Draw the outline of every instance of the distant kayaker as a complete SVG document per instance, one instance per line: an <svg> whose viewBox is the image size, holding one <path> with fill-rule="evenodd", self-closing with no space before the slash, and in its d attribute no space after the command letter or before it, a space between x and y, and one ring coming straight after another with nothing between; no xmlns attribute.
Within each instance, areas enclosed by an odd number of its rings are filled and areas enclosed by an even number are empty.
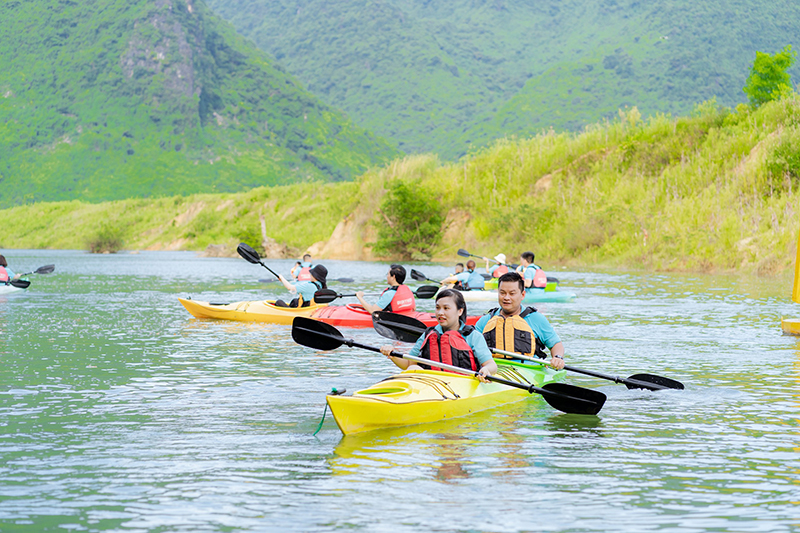
<svg viewBox="0 0 800 533"><path fill-rule="evenodd" d="M302 261L297 262L291 271L291 274L295 280L304 281L311 281L310 271L313 266L312 261L312 256L307 253L303 255Z"/></svg>
<svg viewBox="0 0 800 533"><path fill-rule="evenodd" d="M474 260L468 260L465 271L462 266L462 271L450 276L442 281L443 285L452 284L454 289L461 290L484 290L485 281L483 277L480 273L475 272L476 264Z"/></svg>
<svg viewBox="0 0 800 533"><path fill-rule="evenodd" d="M436 297L436 309L435 313L438 324L426 330L409 352L410 355L431 360L432 364L422 366L405 359L391 356L393 345L385 345L381 347L381 352L400 368L406 370L437 369L434 361L476 371L480 380L487 383L485 376L496 374L497 366L484 338L474 327L465 325L467 310L462 293L448 289L440 292Z"/></svg>
<svg viewBox="0 0 800 533"><path fill-rule="evenodd" d="M552 358L551 365L558 370L564 367L564 348L560 339L547 319L533 307L522 308L522 302L525 296L525 288L522 276L515 272L508 272L498 279L498 302L500 307L491 310L479 319L475 326L483 335L489 347L512 352L546 358L545 347L549 349Z"/></svg>
<svg viewBox="0 0 800 533"><path fill-rule="evenodd" d="M308 281L302 281L298 280L295 284L290 283L283 276L279 274L279 279L290 292L297 293L298 297L294 299L288 304L282 300L276 300L275 305L279 307L303 307L310 306L313 300L316 291L327 288L326 280L328 272L326 268L322 265L316 265L309 270L309 275L311 279Z"/></svg>
<svg viewBox="0 0 800 533"><path fill-rule="evenodd" d="M21 274L15 274L8 266L6 259L3 255L0 255L0 283L8 284L10 281L18 279L21 277Z"/></svg>
<svg viewBox="0 0 800 533"><path fill-rule="evenodd" d="M404 267L397 264L392 264L386 276L389 287L384 290L376 304L370 304L365 301L363 291L357 291L356 296L363 307L370 313L384 310L396 313L407 313L415 311L415 298L414 294L409 287L403 284L406 278L406 271Z"/></svg>
<svg viewBox="0 0 800 533"><path fill-rule="evenodd" d="M495 278L498 278L509 271L509 267L505 264L506 258L505 254L501 253L492 258L498 263L491 266L489 264L489 259L486 259L486 272L491 275Z"/></svg>
<svg viewBox="0 0 800 533"><path fill-rule="evenodd" d="M541 268L534 264L534 253L527 251L520 255L520 265L517 271L523 276L526 289L527 288L545 288L547 284L547 278L546 274Z"/></svg>

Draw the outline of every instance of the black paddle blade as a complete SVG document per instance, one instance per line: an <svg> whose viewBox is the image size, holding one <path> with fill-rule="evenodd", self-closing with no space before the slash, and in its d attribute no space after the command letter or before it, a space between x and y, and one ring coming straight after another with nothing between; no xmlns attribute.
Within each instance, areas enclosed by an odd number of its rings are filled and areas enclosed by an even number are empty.
<svg viewBox="0 0 800 533"><path fill-rule="evenodd" d="M665 388L683 390L684 386L682 383L672 379L661 376L643 373L644 374L636 374L628 377L625 383L628 389L633 389L642 388L650 390L660 390ZM648 386L653 383L656 387Z"/></svg>
<svg viewBox="0 0 800 533"><path fill-rule="evenodd" d="M426 276L420 272L414 269L411 269L411 278L417 281L423 281L428 280Z"/></svg>
<svg viewBox="0 0 800 533"><path fill-rule="evenodd" d="M380 335L394 340L398 340L402 342L415 343L424 332L426 328L425 324L415 318L399 314L386 311L378 311L372 314L373 324L374 328Z"/></svg>
<svg viewBox="0 0 800 533"><path fill-rule="evenodd" d="M549 276L547 276L546 281L547 279L547 283L559 283L559 281L557 278Z"/></svg>
<svg viewBox="0 0 800 533"><path fill-rule="evenodd" d="M473 254L471 254L467 251L463 249L459 249L457 252L458 255L464 257L469 257Z"/></svg>
<svg viewBox="0 0 800 533"><path fill-rule="evenodd" d="M48 274L53 272L55 268L55 264L49 264L38 268L34 273L39 274Z"/></svg>
<svg viewBox="0 0 800 533"><path fill-rule="evenodd" d="M321 289L316 291L314 295L314 301L319 304L326 304L331 302L341 296L333 290L327 289Z"/></svg>
<svg viewBox="0 0 800 533"><path fill-rule="evenodd" d="M354 282L354 279L352 278L336 278L331 281L336 281L342 283L350 283Z"/></svg>
<svg viewBox="0 0 800 533"><path fill-rule="evenodd" d="M596 415L602 408L606 400L606 396L604 393L591 389L582 388L564 383L547 383L543 388L546 392L542 394L547 403L556 409L568 413L579 414ZM548 394L547 392L551 392L556 394Z"/></svg>
<svg viewBox="0 0 800 533"><path fill-rule="evenodd" d="M22 289L27 289L30 285L31 282L26 280L11 280L9 285Z"/></svg>
<svg viewBox="0 0 800 533"><path fill-rule="evenodd" d="M295 317L292 324L292 338L298 344L318 350L324 351L333 350L341 346L345 341L340 332L332 326L306 317Z"/></svg>
<svg viewBox="0 0 800 533"><path fill-rule="evenodd" d="M255 264L261 263L260 256L253 248L248 245L244 243L240 243L237 248L239 255L249 262Z"/></svg>
<svg viewBox="0 0 800 533"><path fill-rule="evenodd" d="M415 292L416 297L422 299L429 299L434 297L439 291L439 287L431 285L425 285L418 288Z"/></svg>

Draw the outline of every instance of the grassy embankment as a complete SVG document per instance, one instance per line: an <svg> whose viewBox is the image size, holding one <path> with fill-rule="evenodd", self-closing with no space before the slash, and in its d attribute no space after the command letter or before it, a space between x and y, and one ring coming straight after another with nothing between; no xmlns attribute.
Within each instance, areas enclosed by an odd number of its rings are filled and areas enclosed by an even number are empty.
<svg viewBox="0 0 800 533"><path fill-rule="evenodd" d="M367 173L353 183L262 188L239 194L225 194L91 204L76 202L37 204L0 211L4 247L83 248L104 226L122 237L128 250L148 247L199 250L212 243L234 244L240 240L258 240L258 212L266 214L269 236L299 249L329 237L337 222L355 210L355 219L378 218L372 213L389 179L416 179L440 200L451 224L435 257L452 260L459 246L481 254L515 254L531 248L542 264L602 265L671 270L742 270L768 273L788 267L794 262L800 202L800 99L796 96L752 111L741 105L734 113L709 103L698 106L691 117L673 118L658 116L643 121L634 108L612 123L596 124L578 135L545 133L526 140L505 139L454 164L440 164L435 156L408 157ZM368 241L369 224L358 227L351 237Z"/></svg>

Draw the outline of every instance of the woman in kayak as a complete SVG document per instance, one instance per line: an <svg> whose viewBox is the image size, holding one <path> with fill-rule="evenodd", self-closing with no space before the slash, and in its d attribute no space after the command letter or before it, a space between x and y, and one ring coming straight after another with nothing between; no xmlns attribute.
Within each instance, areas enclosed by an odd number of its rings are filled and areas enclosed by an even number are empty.
<svg viewBox="0 0 800 533"><path fill-rule="evenodd" d="M376 304L370 304L365 301L363 291L357 291L356 296L364 309L370 313L385 310L397 313L409 313L415 311L415 299L414 294L409 287L403 284L406 277L406 271L404 267L397 264L392 264L386 277L389 287L384 290Z"/></svg>
<svg viewBox="0 0 800 533"><path fill-rule="evenodd" d="M274 306L283 307L303 307L310 306L313 300L316 291L327 288L326 280L328 271L323 265L317 265L309 270L310 281L298 281L294 284L287 281L283 276L279 274L279 279L288 291L297 293L298 297L294 299L288 304L282 300L277 300Z"/></svg>
<svg viewBox="0 0 800 533"><path fill-rule="evenodd" d="M16 274L8 267L7 262L4 256L0 254L0 283L8 284L10 281L18 279L22 275Z"/></svg>
<svg viewBox="0 0 800 533"><path fill-rule="evenodd" d="M463 295L458 291L447 289L440 292L436 298L436 309L435 313L438 324L434 327L427 329L411 349L409 355L425 358L430 360L476 371L480 380L487 383L485 376L496 374L497 366L482 334L473 327L465 325L467 310ZM424 368L406 359L391 356L393 345L383 345L381 350L395 365L404 370L420 370ZM437 369L434 363L424 369Z"/></svg>
<svg viewBox="0 0 800 533"><path fill-rule="evenodd" d="M498 263L489 267L489 259L486 259L486 269L487 273L491 275L495 278L498 278L509 271L509 267L505 264L506 258L505 254L501 253L492 258Z"/></svg>

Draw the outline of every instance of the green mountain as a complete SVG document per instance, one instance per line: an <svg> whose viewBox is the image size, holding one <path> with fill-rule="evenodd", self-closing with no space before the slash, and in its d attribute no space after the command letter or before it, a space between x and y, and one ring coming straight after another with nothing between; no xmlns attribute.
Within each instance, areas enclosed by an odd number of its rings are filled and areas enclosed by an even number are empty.
<svg viewBox="0 0 800 533"><path fill-rule="evenodd" d="M313 180L344 180L395 157L397 149L356 125L341 112L319 101L269 56L242 37L198 0L42 0L2 1L0 7L0 207L43 200L81 199L91 201L208 192L235 192L263 185Z"/></svg>
<svg viewBox="0 0 800 533"><path fill-rule="evenodd" d="M688 114L696 103L715 97L720 104L731 106L746 100L741 90L757 50L773 52L792 42L800 30L800 2L757 0L662 0L654 3L637 0L456 0L441 2L423 0L207 0L210 6L262 49L274 55L314 93L330 104L344 109L358 124L394 141L405 152L433 151L451 159L506 135L526 136L551 127L557 130L580 130L583 126L616 115L619 108L636 106L645 116L659 113Z"/></svg>

